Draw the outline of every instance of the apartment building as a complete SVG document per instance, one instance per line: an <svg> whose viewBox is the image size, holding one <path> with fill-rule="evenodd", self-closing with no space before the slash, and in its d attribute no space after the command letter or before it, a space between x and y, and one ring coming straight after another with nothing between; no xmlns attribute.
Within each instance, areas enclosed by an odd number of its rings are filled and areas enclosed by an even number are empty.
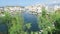
<svg viewBox="0 0 60 34"><path fill-rule="evenodd" d="M20 11L24 10L24 7L20 6L8 6L4 7L4 10L6 11L10 10L11 11Z"/></svg>
<svg viewBox="0 0 60 34"><path fill-rule="evenodd" d="M59 5L55 5L54 7L55 11L59 9L60 9L60 6Z"/></svg>
<svg viewBox="0 0 60 34"><path fill-rule="evenodd" d="M0 7L0 13L3 13L4 9L4 7Z"/></svg>
<svg viewBox="0 0 60 34"><path fill-rule="evenodd" d="M53 13L57 10L60 10L60 5L56 5L52 6L46 6L46 8L45 8L47 11L47 13Z"/></svg>
<svg viewBox="0 0 60 34"><path fill-rule="evenodd" d="M42 12L42 7L45 7L45 5L39 4L31 6L29 6L25 7L25 9L34 14L41 14Z"/></svg>

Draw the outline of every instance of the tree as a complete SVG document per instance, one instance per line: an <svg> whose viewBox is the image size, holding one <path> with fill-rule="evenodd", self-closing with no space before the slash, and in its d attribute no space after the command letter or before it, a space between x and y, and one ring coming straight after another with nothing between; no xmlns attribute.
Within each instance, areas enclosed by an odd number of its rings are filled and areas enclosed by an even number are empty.
<svg viewBox="0 0 60 34"><path fill-rule="evenodd" d="M55 17L54 16L55 23L54 21L55 29L55 34L59 34L60 32L60 10L57 10L54 15Z"/></svg>
<svg viewBox="0 0 60 34"><path fill-rule="evenodd" d="M12 14L10 14L10 13L5 11L4 14L5 15L3 19L4 23L6 23L8 27L8 33L11 34L22 34L23 32L22 33L23 29L23 23L24 23L22 15L20 12L15 12L17 13L12 16Z"/></svg>
<svg viewBox="0 0 60 34"><path fill-rule="evenodd" d="M38 23L40 28L42 29L42 33L44 34L48 34L48 30L50 33L51 34L52 34L52 30L54 29L53 22L54 18L53 20L51 15L46 13L47 12L43 6L42 11L42 16L38 16L39 20L38 18L39 23ZM52 20L51 21L51 19L52 19Z"/></svg>
<svg viewBox="0 0 60 34"><path fill-rule="evenodd" d="M27 23L26 25L25 23L27 34L31 34L30 27L31 27L31 23Z"/></svg>

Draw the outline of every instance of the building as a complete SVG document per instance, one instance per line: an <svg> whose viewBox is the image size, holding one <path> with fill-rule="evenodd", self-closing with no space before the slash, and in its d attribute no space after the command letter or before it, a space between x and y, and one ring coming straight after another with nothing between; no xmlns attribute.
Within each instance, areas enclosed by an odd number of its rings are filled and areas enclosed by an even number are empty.
<svg viewBox="0 0 60 34"><path fill-rule="evenodd" d="M4 7L0 7L0 17L1 15L2 14L4 13Z"/></svg>
<svg viewBox="0 0 60 34"><path fill-rule="evenodd" d="M42 7L45 7L45 5L40 4L36 4L38 5L28 6L24 8L29 11L30 12L32 13L30 14L41 14L42 12Z"/></svg>
<svg viewBox="0 0 60 34"><path fill-rule="evenodd" d="M54 11L54 6L46 6L46 8L45 8L47 12L47 14L55 12Z"/></svg>
<svg viewBox="0 0 60 34"><path fill-rule="evenodd" d="M59 9L60 9L60 6L59 5L55 5L54 8L55 11Z"/></svg>
<svg viewBox="0 0 60 34"><path fill-rule="evenodd" d="M24 10L24 7L20 6L8 6L4 7L4 10L7 11L9 10L10 11L20 11Z"/></svg>
<svg viewBox="0 0 60 34"><path fill-rule="evenodd" d="M0 12L4 11L4 7L0 7Z"/></svg>

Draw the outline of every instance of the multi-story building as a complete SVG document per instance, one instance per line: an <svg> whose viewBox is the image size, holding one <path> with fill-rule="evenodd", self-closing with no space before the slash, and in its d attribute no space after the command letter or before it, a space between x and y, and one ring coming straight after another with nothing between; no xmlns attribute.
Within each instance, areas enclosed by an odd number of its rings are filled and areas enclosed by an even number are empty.
<svg viewBox="0 0 60 34"><path fill-rule="evenodd" d="M53 13L57 10L60 10L60 6L59 5L56 5L52 6L46 6L47 13Z"/></svg>
<svg viewBox="0 0 60 34"><path fill-rule="evenodd" d="M24 7L20 6L6 6L5 8L4 6L4 11L8 12L12 15L15 15L17 11L19 14L25 11Z"/></svg>
<svg viewBox="0 0 60 34"><path fill-rule="evenodd" d="M25 7L26 11L27 9L28 11L33 13L34 14L41 14L42 12L42 7L45 7L45 5L38 4L38 5L29 6Z"/></svg>
<svg viewBox="0 0 60 34"><path fill-rule="evenodd" d="M59 5L55 5L57 6L54 6L55 11L59 9L60 9L60 6Z"/></svg>
<svg viewBox="0 0 60 34"><path fill-rule="evenodd" d="M46 6L46 8L45 8L47 12L47 14L55 12L54 11L54 6Z"/></svg>
<svg viewBox="0 0 60 34"><path fill-rule="evenodd" d="M58 9L60 9L60 6L56 5L52 6L47 6L44 4L36 4L38 5L26 6L27 7L19 6L12 6L0 7L0 12L3 11L8 11L12 13L17 12L24 12L22 11L26 12L30 12L32 14L41 14L42 12L42 8L44 7L47 11L47 13L51 13L57 10Z"/></svg>
<svg viewBox="0 0 60 34"><path fill-rule="evenodd" d="M4 11L4 7L0 7L0 12L3 11Z"/></svg>
<svg viewBox="0 0 60 34"><path fill-rule="evenodd" d="M0 7L0 13L3 13L4 9L4 7Z"/></svg>
<svg viewBox="0 0 60 34"><path fill-rule="evenodd" d="M8 10L11 11L20 11L24 10L24 7L20 6L8 6L3 8L5 9L3 10L8 11Z"/></svg>

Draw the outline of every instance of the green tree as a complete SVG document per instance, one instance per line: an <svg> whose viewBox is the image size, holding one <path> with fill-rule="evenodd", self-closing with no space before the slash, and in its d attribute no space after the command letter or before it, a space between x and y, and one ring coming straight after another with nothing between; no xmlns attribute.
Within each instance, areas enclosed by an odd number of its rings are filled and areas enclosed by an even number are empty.
<svg viewBox="0 0 60 34"><path fill-rule="evenodd" d="M60 34L60 10L57 10L54 15L55 17L54 16L55 23L54 21L55 27L55 31L56 33L54 34Z"/></svg>
<svg viewBox="0 0 60 34"><path fill-rule="evenodd" d="M10 32L10 34L22 34L23 32L23 22L24 24L23 18L21 13L17 12L15 16L11 18L13 19L11 21L12 25L9 30Z"/></svg>
<svg viewBox="0 0 60 34"><path fill-rule="evenodd" d="M44 34L48 34L48 31L52 34L52 29L54 29L52 16L51 15L46 13L47 12L43 6L42 11L42 16L38 16L38 20L39 24L38 22L40 28L42 29L43 33ZM52 20L51 21L51 19L52 19Z"/></svg>
<svg viewBox="0 0 60 34"><path fill-rule="evenodd" d="M30 27L31 27L31 23L27 23L25 26L27 27L27 33L30 34L31 34Z"/></svg>
<svg viewBox="0 0 60 34"><path fill-rule="evenodd" d="M20 12L16 12L16 14L12 15L12 14L6 11L4 13L5 16L2 18L3 22L3 23L7 24L8 28L8 34L23 34L23 23L24 23L22 15Z"/></svg>

